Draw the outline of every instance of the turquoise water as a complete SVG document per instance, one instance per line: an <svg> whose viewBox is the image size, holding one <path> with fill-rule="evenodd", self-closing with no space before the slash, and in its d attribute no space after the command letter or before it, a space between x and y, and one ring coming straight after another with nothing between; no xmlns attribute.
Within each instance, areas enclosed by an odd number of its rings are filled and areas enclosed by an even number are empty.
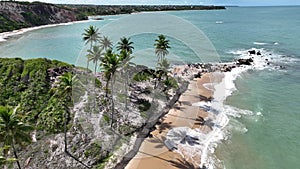
<svg viewBox="0 0 300 169"><path fill-rule="evenodd" d="M250 110L252 114L243 115L239 118L230 117L230 121L227 128L227 139L221 142L216 149L216 155L222 162L226 169L276 169L299 168L300 164L300 116L299 108L300 94L300 52L299 48L300 40L300 7L237 7L221 11L186 11L166 12L187 20L203 31L215 47L222 61L231 61L240 55L231 53L244 52L251 48L255 48L269 52L277 59L272 60L277 65L286 66L284 70L276 69L272 67L261 70L250 70L241 74L236 83L237 91L226 100L226 104L244 110ZM18 56L25 58L45 57L64 61L74 64L85 65L84 61L78 61L78 57L84 53L83 47L84 43L81 39L82 31L91 24L101 27L123 16L107 16L104 21L95 21L42 29L27 33L22 36L0 44L0 57L14 57ZM172 52L178 56L170 57L173 63L184 62L194 62L198 60L193 53L179 41L172 39ZM132 39L135 43L136 50L152 47L156 34L146 34L142 36L133 36ZM156 62L156 57L145 58L141 56L136 58L137 63L150 64ZM187 38L192 38L194 34L190 34Z"/></svg>

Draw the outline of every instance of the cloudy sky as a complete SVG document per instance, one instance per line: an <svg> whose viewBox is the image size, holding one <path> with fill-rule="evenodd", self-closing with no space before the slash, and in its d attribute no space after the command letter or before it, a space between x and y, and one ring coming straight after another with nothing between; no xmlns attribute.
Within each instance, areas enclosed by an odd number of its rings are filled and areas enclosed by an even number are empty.
<svg viewBox="0 0 300 169"><path fill-rule="evenodd" d="M250 6L266 6L287 5L300 5L300 0L39 0L39 1L51 3L55 3L76 4L100 4L104 5L123 4L175 4L184 4L188 5L192 4L197 5L229 5ZM31 1L37 1L35 0L28 0Z"/></svg>

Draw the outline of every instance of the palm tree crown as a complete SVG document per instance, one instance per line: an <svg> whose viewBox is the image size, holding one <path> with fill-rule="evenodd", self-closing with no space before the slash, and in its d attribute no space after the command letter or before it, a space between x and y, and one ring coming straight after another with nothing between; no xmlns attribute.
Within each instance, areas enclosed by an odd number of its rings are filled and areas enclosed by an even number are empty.
<svg viewBox="0 0 300 169"><path fill-rule="evenodd" d="M134 48L132 45L134 44L131 40L130 42L130 38L123 37L123 39L122 37L118 43L117 50L120 51L124 50L128 52L132 53L132 52Z"/></svg>
<svg viewBox="0 0 300 169"><path fill-rule="evenodd" d="M23 146L24 143L30 143L31 139L30 132L33 128L30 126L21 122L16 114L16 109L14 110L8 107L2 107L1 105L0 110L0 138L4 145L10 145L13 149L14 154L17 161L18 168L21 169L18 159L18 158L15 146L17 144Z"/></svg>
<svg viewBox="0 0 300 169"><path fill-rule="evenodd" d="M155 40L155 45L154 43L155 49L155 53L157 56L159 61L158 62L164 59L165 56L169 53L168 49L172 47L169 46L169 40L166 39L166 36L162 35L160 35L159 34L158 39Z"/></svg>
<svg viewBox="0 0 300 169"><path fill-rule="evenodd" d="M100 41L100 46L103 50L104 48L104 51L107 51L108 49L112 49L112 42L107 36L103 36L103 37Z"/></svg>
<svg viewBox="0 0 300 169"><path fill-rule="evenodd" d="M111 79L111 78L115 73L119 67L120 65L120 59L117 54L114 54L111 49L109 49L104 56L104 58L103 58L101 66L104 71L104 74L108 81Z"/></svg>
<svg viewBox="0 0 300 169"><path fill-rule="evenodd" d="M81 35L83 35L83 39L86 43L85 44L91 43L90 44L90 50L92 50L93 43L99 42L100 38L100 36L99 29L91 25L90 24L89 28L88 28L84 30L85 32ZM88 72L89 66L89 60L87 60L87 66L86 68Z"/></svg>
<svg viewBox="0 0 300 169"><path fill-rule="evenodd" d="M92 47L92 43L97 42L100 40L100 36L99 29L91 25L90 24L89 28L88 28L83 31L86 31L82 34L83 36L83 40L87 43L85 44L91 43L91 45Z"/></svg>
<svg viewBox="0 0 300 169"><path fill-rule="evenodd" d="M102 60L102 54L103 56L102 48L99 46L93 46L92 50L88 50L88 54L87 57L89 61L93 61L93 62L95 65L95 70L94 70L96 74L96 71L98 66L98 62Z"/></svg>

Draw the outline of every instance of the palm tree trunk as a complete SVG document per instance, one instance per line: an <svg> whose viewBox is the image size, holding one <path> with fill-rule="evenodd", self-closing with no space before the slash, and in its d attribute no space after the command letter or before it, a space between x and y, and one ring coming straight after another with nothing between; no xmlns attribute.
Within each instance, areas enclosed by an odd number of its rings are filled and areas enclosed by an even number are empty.
<svg viewBox="0 0 300 169"><path fill-rule="evenodd" d="M12 140L12 146L14 155L16 159L17 164L19 169L21 169L21 168L17 154L14 144L14 140Z"/></svg>
<svg viewBox="0 0 300 169"><path fill-rule="evenodd" d="M89 59L87 57L87 61L86 74L86 84L88 81L88 71L89 63Z"/></svg>
<svg viewBox="0 0 300 169"><path fill-rule="evenodd" d="M73 158L73 159L81 164L87 168L91 168L85 164L77 158L70 153L67 148L67 110L65 113L64 128L64 151L69 157Z"/></svg>
<svg viewBox="0 0 300 169"><path fill-rule="evenodd" d="M125 111L129 110L128 109L128 77L129 79L127 70L126 68L125 77Z"/></svg>
<svg viewBox="0 0 300 169"><path fill-rule="evenodd" d="M67 112L65 112L64 128L64 151L67 152Z"/></svg>
<svg viewBox="0 0 300 169"><path fill-rule="evenodd" d="M110 78L108 78L106 84L106 90L105 88L106 93L106 97L108 97L108 92L109 88L108 90L109 86Z"/></svg>
<svg viewBox="0 0 300 169"><path fill-rule="evenodd" d="M114 83L114 76L111 81L111 97L112 105L111 110L112 108L111 122L111 128L113 128L114 114L114 100L113 96L114 88L113 89Z"/></svg>
<svg viewBox="0 0 300 169"><path fill-rule="evenodd" d="M88 72L89 68L88 70L89 66L89 59L87 57L87 71L86 69L87 73L86 78L86 84L88 80ZM90 47L90 51L92 48L93 42L91 40Z"/></svg>
<svg viewBox="0 0 300 169"><path fill-rule="evenodd" d="M94 106L94 111L96 107L96 91L95 93L96 89L96 86L95 88L96 82L96 77L97 79L96 74L97 65L97 61L96 59L95 66L95 70L94 71L95 75L94 79L95 77L94 84L94 99L93 100L94 104L93 102Z"/></svg>
<svg viewBox="0 0 300 169"><path fill-rule="evenodd" d="M95 65L94 72L96 74L97 65L97 61L95 61Z"/></svg>

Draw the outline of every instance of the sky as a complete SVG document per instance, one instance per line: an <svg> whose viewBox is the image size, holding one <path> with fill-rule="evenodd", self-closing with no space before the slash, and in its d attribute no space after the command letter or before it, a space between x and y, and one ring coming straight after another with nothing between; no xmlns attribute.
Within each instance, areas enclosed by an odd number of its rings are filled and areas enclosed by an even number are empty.
<svg viewBox="0 0 300 169"><path fill-rule="evenodd" d="M300 0L39 0L37 1L52 3L61 4L87 4L108 5L120 5L124 4L141 5L151 5L162 4L160 5L166 4L170 5L174 4L179 5L227 5L248 6L269 6L290 5L300 5ZM36 1L38 0L21 0L24 1Z"/></svg>

